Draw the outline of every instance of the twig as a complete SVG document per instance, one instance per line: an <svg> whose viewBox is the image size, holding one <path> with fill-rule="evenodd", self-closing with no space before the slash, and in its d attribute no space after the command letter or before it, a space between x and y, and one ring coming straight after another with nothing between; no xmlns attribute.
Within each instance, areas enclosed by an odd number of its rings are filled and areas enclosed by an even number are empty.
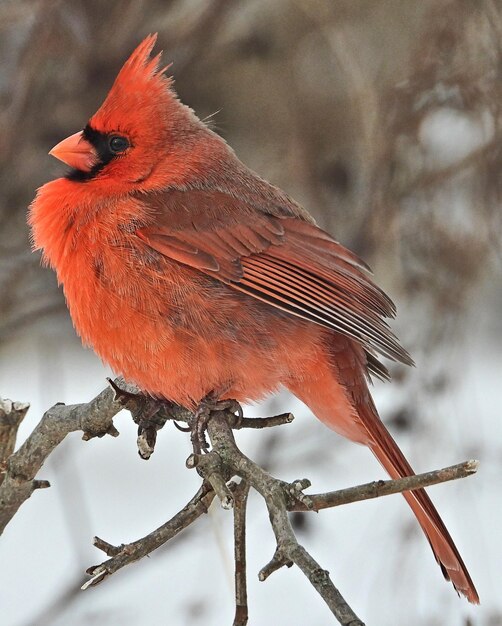
<svg viewBox="0 0 502 626"><path fill-rule="evenodd" d="M308 506L298 498L289 508L290 511L297 511L320 510L347 504L367 499L371 499L426 487L449 481L467 477L476 473L480 462L474 460L470 460L462 463L444 468L399 479L375 481L357 486L321 494L313 494L308 496L312 506Z"/></svg>
<svg viewBox="0 0 502 626"><path fill-rule="evenodd" d="M116 556L125 550L125 544L121 544L120 546L115 546L96 536L95 536L93 540L93 545L100 550L104 552L107 556L112 557Z"/></svg>
<svg viewBox="0 0 502 626"><path fill-rule="evenodd" d="M94 545L112 557L98 565L88 568L87 573L92 577L81 587L84 589L99 584L106 578L120 569L136 561L149 554L174 537L191 524L202 515L207 512L208 508L216 494L205 481L198 491L185 507L167 522L143 538L134 542L116 547L95 536Z"/></svg>
<svg viewBox="0 0 502 626"><path fill-rule="evenodd" d="M246 626L249 615L247 597L247 580L246 557L246 513L249 490L249 483L243 479L235 490L234 497L234 549L235 571L235 600L236 608L233 626Z"/></svg>
<svg viewBox="0 0 502 626"><path fill-rule="evenodd" d="M261 418L258 417L254 418L246 418L244 417L236 421L236 424L232 426L236 430L244 428L257 429L268 428L291 423L294 419L294 415L289 412L274 416Z"/></svg>

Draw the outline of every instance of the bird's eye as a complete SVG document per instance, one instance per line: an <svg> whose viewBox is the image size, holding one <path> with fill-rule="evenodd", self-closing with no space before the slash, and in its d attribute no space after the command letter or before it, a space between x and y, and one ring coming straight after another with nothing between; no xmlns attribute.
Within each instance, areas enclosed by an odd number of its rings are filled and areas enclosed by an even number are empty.
<svg viewBox="0 0 502 626"><path fill-rule="evenodd" d="M124 151L130 146L129 142L126 137L118 136L111 136L109 139L109 146L110 150L114 153L119 153Z"/></svg>

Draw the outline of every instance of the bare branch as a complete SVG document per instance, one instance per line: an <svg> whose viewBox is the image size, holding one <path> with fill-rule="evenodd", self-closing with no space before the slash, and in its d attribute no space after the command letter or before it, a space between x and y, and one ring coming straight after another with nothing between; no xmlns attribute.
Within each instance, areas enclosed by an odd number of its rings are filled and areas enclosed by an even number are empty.
<svg viewBox="0 0 502 626"><path fill-rule="evenodd" d="M248 621L247 582L246 557L246 513L248 496L250 487L248 481L242 480L240 484L236 487L234 494L234 549L235 571L235 600L236 608L233 626L246 626Z"/></svg>
<svg viewBox="0 0 502 626"><path fill-rule="evenodd" d="M294 415L289 412L274 416L261 418L260 417L252 418L246 418L244 417L237 421L233 428L237 430L244 428L257 429L268 428L291 423L294 419Z"/></svg>
<svg viewBox="0 0 502 626"><path fill-rule="evenodd" d="M320 510L347 504L363 500L376 498L422 488L449 481L467 477L476 473L479 465L478 461L470 460L462 463L444 468L399 479L375 481L357 486L322 494L313 494L308 496L312 506L308 506L298 498L288 510L297 511Z"/></svg>
<svg viewBox="0 0 502 626"><path fill-rule="evenodd" d="M277 547L274 565L287 565L291 562L298 566L321 596L340 623L344 625L359 626L363 625L349 606L333 583L329 575L298 542L290 523L287 508L290 496L282 482L271 476L242 453L236 446L232 431L228 423L225 413L216 410L208 423L208 432L214 451L217 451L223 462L242 478L246 480L264 498L269 512L269 516L277 543Z"/></svg>
<svg viewBox="0 0 502 626"><path fill-rule="evenodd" d="M110 575L122 568L146 556L174 537L191 524L203 514L207 512L208 508L216 494L205 481L198 491L182 510L167 522L143 538L134 542L116 547L97 537L94 540L94 545L112 557L99 565L90 567L86 572L92 576L82 587L82 589L97 585Z"/></svg>
<svg viewBox="0 0 502 626"><path fill-rule="evenodd" d="M82 588L96 585L117 571L149 554L181 532L207 511L216 495L225 509L234 508L235 570L235 587L236 609L234 626L246 626L248 619L247 591L246 586L245 521L247 497L252 486L265 500L276 541L276 549L271 561L259 572L259 579L265 581L278 568L295 565L300 568L339 622L346 626L363 626L334 584L329 575L298 541L289 520L289 511L317 511L326 508L414 489L471 475L476 472L479 463L472 461L398 480L378 481L323 494L306 495L303 491L312 485L308 479L300 479L287 483L272 476L243 454L236 445L232 430L247 427L267 427L290 423L293 416L288 413L270 418L247 419L232 413L233 409L211 410L207 423L207 431L212 448L208 454L192 454L187 460L187 467L196 469L203 479L202 486L185 507L167 522L146 536L131 543L114 546L96 536L93 543L111 558L86 570L91 577ZM0 487L0 526L2 530L25 500L37 489L49 486L47 481L35 479L36 474L52 451L71 431L82 430L84 439L118 434L113 424L113 418L125 405L131 412L140 432L148 435L149 455L154 451L156 433L167 420L185 422L193 429L196 423L195 416L187 410L167 402L161 403L138 393L137 389L118 379L88 404L68 406L57 404L46 412L40 422L19 450L13 454L16 429L29 406L2 400L0 404L0 449L6 457L4 482ZM242 483L227 482L234 476L239 476Z"/></svg>
<svg viewBox="0 0 502 626"><path fill-rule="evenodd" d="M4 479L0 487L0 535L21 505L31 496L35 489L49 485L46 481L33 481L36 475L49 455L63 440L71 432L82 430L86 439L107 434L117 436L118 432L113 425L113 417L124 407L113 399L114 393L111 388L107 388L87 404L71 405L56 404L47 411L33 431L17 452L7 458Z"/></svg>
<svg viewBox="0 0 502 626"><path fill-rule="evenodd" d="M132 412L139 429L138 443L140 454L145 458L149 458L154 449L156 432L167 420L189 422L192 414L182 407L165 403L161 410L150 416L145 417L145 412L151 411L152 401L141 396L135 387L126 383L120 376L114 381L110 381L111 388L106 389L88 403L75 405L56 404L47 411L28 438L16 453L12 454L15 444L15 439L22 412L26 415L29 405L4 401L0 413L0 534L24 502L30 497L34 490L50 485L45 481L33 481L36 475L49 455L69 433L82 430L84 440L107 435L118 436L118 432L113 423L114 416L125 407ZM252 427L263 427L289 423L292 417L290 413L270 418L260 418L255 426L252 419L244 418L235 428ZM17 426L10 423L19 418ZM148 444L148 449L140 447L144 443ZM231 507L231 497L226 503Z"/></svg>

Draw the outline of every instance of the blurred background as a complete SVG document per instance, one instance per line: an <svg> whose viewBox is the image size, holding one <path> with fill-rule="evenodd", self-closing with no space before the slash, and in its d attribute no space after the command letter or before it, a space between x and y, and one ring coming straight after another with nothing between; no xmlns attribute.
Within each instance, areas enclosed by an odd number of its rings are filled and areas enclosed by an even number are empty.
<svg viewBox="0 0 502 626"><path fill-rule="evenodd" d="M382 416L418 472L478 457L482 463L478 476L431 489L431 493L478 586L482 607L469 607L444 581L418 526L399 495L293 519L301 541L324 566L360 617L374 626L494 626L502 624L502 597L499 587L502 566L501 437L502 378L501 184L502 146L502 2L495 0L126 0L2 0L0 6L0 396L33 404L20 432L21 442L51 403L87 401L103 388L108 371L76 338L53 272L39 267L39 256L31 253L25 212L38 186L64 172L46 153L57 141L82 128L104 98L121 64L145 34L156 31L182 100L211 121L245 163L305 204L322 226L372 264L377 281L397 301L399 314L394 328L417 362L417 369L393 368L393 383L374 387ZM49 459L38 477L52 481L51 490L35 493L10 524L0 543L0 604L4 626L121 625L222 626L233 618L231 516L217 507L175 541L96 588L81 592L85 569L105 559L91 544L94 534L116 544L140 538L177 512L195 492L199 478L183 466L190 449L187 436L167 426L160 434L154 457L146 464L136 453L135 429L127 413L115 420L122 436L83 443L77 435L68 438ZM318 492L385 477L370 453L326 430L293 398L283 395L245 411L250 416L293 410L297 421L274 432L237 433L241 449L276 475L288 480L308 475ZM297 570L282 570L260 584L256 572L272 557L274 542L264 506L257 498L250 498L248 562L251 625L333 624L332 616Z"/></svg>

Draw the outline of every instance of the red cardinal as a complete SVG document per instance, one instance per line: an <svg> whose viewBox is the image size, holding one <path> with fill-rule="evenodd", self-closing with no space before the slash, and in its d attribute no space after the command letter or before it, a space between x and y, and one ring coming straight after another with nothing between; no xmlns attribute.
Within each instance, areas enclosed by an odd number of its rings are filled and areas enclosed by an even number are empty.
<svg viewBox="0 0 502 626"><path fill-rule="evenodd" d="M149 58L157 36L149 36L142 42L123 66L103 105L82 130L59 143L50 153L73 168L66 176L40 187L29 216L35 248L43 250L44 261L55 269L78 333L116 371L150 394L195 409L208 394L221 400L256 401L284 386L309 406L317 417L341 435L369 447L393 479L413 474L412 468L381 421L368 390L368 377L390 378L377 355L407 364L413 363L383 320L396 312L392 301L369 279L365 264L318 227L310 215L285 193L259 177L240 162L230 147L179 101L164 70L159 68L160 55ZM428 539L444 575L470 602L478 603L478 595L467 570L449 534L426 492L419 490L404 494Z"/></svg>

